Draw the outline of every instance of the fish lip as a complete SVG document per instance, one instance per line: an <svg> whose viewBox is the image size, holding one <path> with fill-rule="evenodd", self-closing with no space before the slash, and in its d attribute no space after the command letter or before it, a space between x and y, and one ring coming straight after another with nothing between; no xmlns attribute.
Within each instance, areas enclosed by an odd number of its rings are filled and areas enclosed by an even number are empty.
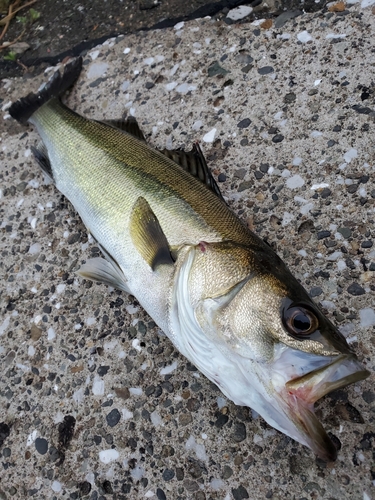
<svg viewBox="0 0 375 500"><path fill-rule="evenodd" d="M370 373L358 360L354 354L339 355L331 362L301 376L288 381L285 385L286 390L296 395L300 394L306 402L313 403L327 394L332 391L362 380L368 377Z"/></svg>
<svg viewBox="0 0 375 500"><path fill-rule="evenodd" d="M337 450L335 446L322 425L314 414L314 403L319 399L330 392L366 378L370 375L369 371L365 369L354 354L341 355L331 362L326 365L301 376L288 381L285 385L284 399L295 422L304 436L306 443L314 452L318 457L327 462L334 461L337 457Z"/></svg>

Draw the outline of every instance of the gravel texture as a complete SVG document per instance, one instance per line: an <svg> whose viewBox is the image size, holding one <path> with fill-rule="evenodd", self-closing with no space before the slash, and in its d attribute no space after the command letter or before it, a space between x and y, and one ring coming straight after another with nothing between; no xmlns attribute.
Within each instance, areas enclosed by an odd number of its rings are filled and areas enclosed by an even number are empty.
<svg viewBox="0 0 375 500"><path fill-rule="evenodd" d="M234 499L257 498L370 499L374 497L375 400L373 375L364 382L331 394L318 404L317 412L340 450L335 464L323 464L306 448L274 430L249 409L234 406L177 351L131 296L80 279L74 274L84 260L100 254L73 208L41 174L29 150L39 140L35 132L12 121L7 114L8 103L38 87L47 76L2 81L1 162L1 236L0 403L0 451L1 457L0 498L77 499ZM307 14L283 19L278 28L265 23L235 25L202 18L169 29L139 33L105 42L85 55L83 74L67 101L72 108L90 118L114 119L125 111L136 116L150 143L158 147L187 147L200 139L208 162L230 206L255 232L267 239L346 336L370 372L374 370L375 217L374 152L375 103L374 80L375 58L375 12L357 3L337 12Z"/></svg>

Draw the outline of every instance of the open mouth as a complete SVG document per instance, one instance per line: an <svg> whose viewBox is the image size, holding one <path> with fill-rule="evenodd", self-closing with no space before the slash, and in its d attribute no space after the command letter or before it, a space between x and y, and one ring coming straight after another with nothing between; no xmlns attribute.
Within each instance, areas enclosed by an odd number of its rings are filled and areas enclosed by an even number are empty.
<svg viewBox="0 0 375 500"><path fill-rule="evenodd" d="M314 413L314 403L323 396L332 391L367 378L370 374L361 364L354 355L342 355L330 364L315 370L300 377L288 381L285 385L286 394L285 398L295 424L299 427L306 441L306 443L314 452L317 456L326 461L332 461L336 459L337 455L337 451L333 443Z"/></svg>

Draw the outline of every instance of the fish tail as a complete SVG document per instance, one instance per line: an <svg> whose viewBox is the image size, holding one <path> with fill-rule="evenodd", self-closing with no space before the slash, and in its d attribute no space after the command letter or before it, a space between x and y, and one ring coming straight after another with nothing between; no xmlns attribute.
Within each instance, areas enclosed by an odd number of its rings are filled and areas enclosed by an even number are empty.
<svg viewBox="0 0 375 500"><path fill-rule="evenodd" d="M51 99L60 97L64 92L72 86L79 77L82 67L82 56L74 59L66 65L62 74L57 70L52 77L41 90L36 93L31 93L13 103L9 109L9 114L15 119L21 123L26 123L33 114L42 106Z"/></svg>

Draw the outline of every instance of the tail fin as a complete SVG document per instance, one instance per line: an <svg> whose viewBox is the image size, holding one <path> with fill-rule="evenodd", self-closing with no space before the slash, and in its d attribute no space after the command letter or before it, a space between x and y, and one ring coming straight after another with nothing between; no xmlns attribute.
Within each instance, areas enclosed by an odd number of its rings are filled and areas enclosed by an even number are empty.
<svg viewBox="0 0 375 500"><path fill-rule="evenodd" d="M63 74L57 71L41 90L35 94L31 93L13 103L9 109L9 112L12 117L21 123L26 123L33 114L36 111L44 104L51 99L59 97L69 88L73 85L78 78L82 68L82 57L77 57L65 66Z"/></svg>

